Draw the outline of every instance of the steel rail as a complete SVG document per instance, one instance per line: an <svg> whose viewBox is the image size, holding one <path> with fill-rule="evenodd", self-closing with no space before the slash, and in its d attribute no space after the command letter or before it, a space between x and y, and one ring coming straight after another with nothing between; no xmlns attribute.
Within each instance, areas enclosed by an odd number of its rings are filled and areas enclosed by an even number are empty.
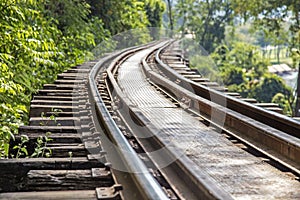
<svg viewBox="0 0 300 200"><path fill-rule="evenodd" d="M173 81L180 79L181 81L179 85L204 98L210 100L212 96L217 100L215 103L220 104L217 99L221 99L221 102L226 102L228 108L263 123L282 131L294 136L300 139L300 122L289 117L282 115L278 113L267 110L230 96L224 94L220 92L210 88L197 83L184 77L171 68L160 59L160 54L167 46L164 48L162 48L156 52L155 59L159 66L162 71Z"/></svg>
<svg viewBox="0 0 300 200"><path fill-rule="evenodd" d="M136 182L139 187L140 191L143 195L145 199L151 199L155 200L160 199L168 199L168 198L157 181L152 176L149 171L133 149L128 142L120 130L111 116L104 103L97 88L95 81L95 79L100 69L103 64L114 59L113 62L114 64L121 58L128 55L140 50L144 49L152 45L152 44L144 46L134 47L129 48L117 53L115 53L105 58L100 60L93 68L90 73L89 78L89 85L91 94L93 98L93 102L92 102L96 109L100 118L102 119L102 122L105 128L110 134L110 136L113 141L122 151L120 155L126 166ZM108 74L110 77L110 73L108 70Z"/></svg>

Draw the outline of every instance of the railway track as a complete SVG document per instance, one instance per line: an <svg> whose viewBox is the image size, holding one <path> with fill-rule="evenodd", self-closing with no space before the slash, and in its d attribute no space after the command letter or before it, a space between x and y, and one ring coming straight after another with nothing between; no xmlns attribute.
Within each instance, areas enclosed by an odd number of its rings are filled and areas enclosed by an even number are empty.
<svg viewBox="0 0 300 200"><path fill-rule="evenodd" d="M299 169L299 141L300 125L299 121L293 119L272 111L275 108L271 108L270 110L259 107L248 102L231 96L211 88L204 82L196 82L195 80L203 78L199 75L194 76L192 80L188 79L164 63L160 58L162 49L160 49L155 56L155 60L158 64L157 67L168 75L169 80L177 81L180 80L179 87L173 89L169 84L167 88L172 88L171 93L177 100L186 93L178 91L184 88L195 94L195 96L188 96L189 107L192 112L209 120L209 121L226 129L233 135L245 140L249 140L257 146L261 147L261 150L265 149L266 153L271 149L270 153L280 157L284 160L281 155L283 155L289 159L288 163ZM210 105L201 101L201 98L213 101L213 102L229 109L225 110L221 107ZM155 82L158 85L163 85L161 80L156 79ZM225 117L223 118L217 118L218 115ZM215 112L212 107L217 108ZM169 89L166 93L170 93ZM167 84L162 87L165 88Z"/></svg>
<svg viewBox="0 0 300 200"><path fill-rule="evenodd" d="M276 113L265 110L217 91L223 89L211 83L187 69L188 63L177 50L172 49L173 41L162 41L142 46L130 48L107 56L99 60L75 67L59 75L54 84L46 84L32 100L29 125L19 128L20 135L27 135L30 140L26 143L30 154L34 153L37 138L50 134L51 141L47 143L47 150L51 149L52 157L6 159L0 161L0 199L186 199L232 199L239 198L260 199L271 198L296 199L300 197L299 177L300 154L299 123ZM176 72L174 63L186 66ZM211 96L217 97L218 102L212 102ZM19 144L21 137L17 137L14 143ZM222 106L223 99L227 104L227 108Z"/></svg>

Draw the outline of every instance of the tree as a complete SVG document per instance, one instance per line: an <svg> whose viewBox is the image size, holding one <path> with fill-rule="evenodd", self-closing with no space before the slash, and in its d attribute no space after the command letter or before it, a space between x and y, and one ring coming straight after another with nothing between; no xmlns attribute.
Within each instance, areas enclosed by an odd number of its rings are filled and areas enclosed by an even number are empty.
<svg viewBox="0 0 300 200"><path fill-rule="evenodd" d="M106 1L108 0L86 0L91 6L91 16L95 16L100 18L103 21L105 29L109 30L112 35L114 35L131 29L142 28L146 27L149 23L146 12L145 7L145 1L135 0L128 1L112 0Z"/></svg>
<svg viewBox="0 0 300 200"><path fill-rule="evenodd" d="M280 31L284 31L283 36L288 36L290 48L300 48L300 1L296 0L284 0L280 1L266 0L255 0L251 1L243 0L232 0L233 4L232 4L236 15L241 17L245 20L252 19L257 30L258 29L264 29L266 33L270 34L274 36L273 38L277 38L282 35ZM286 32L284 26L289 23L289 26Z"/></svg>
<svg viewBox="0 0 300 200"><path fill-rule="evenodd" d="M173 33L174 27L174 20L172 10L173 4L173 0L167 0L168 7L168 11L169 23L170 29Z"/></svg>
<svg viewBox="0 0 300 200"><path fill-rule="evenodd" d="M90 12L90 5L85 2L86 1L76 0L69 1L67 0L49 0L45 2L45 7L44 11L46 16L50 19L52 18L57 26L57 28L65 33L66 33L72 29L76 29L76 31L79 31L80 29L85 27L86 23L88 20L88 16Z"/></svg>
<svg viewBox="0 0 300 200"><path fill-rule="evenodd" d="M283 45L287 45L288 41L288 35L286 33L287 31L283 29L279 29L278 31L273 32L269 32L266 34L266 38L269 39L270 43L275 45L277 47L276 52L277 62L279 65L280 61L280 52Z"/></svg>
<svg viewBox="0 0 300 200"><path fill-rule="evenodd" d="M232 10L230 1L226 0L208 0L204 1L190 0L182 0L175 6L176 13L180 13L179 14L176 19L180 18L181 20L180 30L184 32L186 31L192 33L197 41L210 53L219 45L225 37L225 29L226 25L231 23L233 19Z"/></svg>
<svg viewBox="0 0 300 200"><path fill-rule="evenodd" d="M162 25L162 17L163 13L166 9L166 5L163 1L159 0L147 0L145 3L145 8L150 27L156 27L160 28Z"/></svg>
<svg viewBox="0 0 300 200"><path fill-rule="evenodd" d="M298 66L298 70L297 85L295 97L295 106L293 116L295 116L299 117L300 115L300 50L298 49L292 49L292 57L295 64L296 62Z"/></svg>
<svg viewBox="0 0 300 200"><path fill-rule="evenodd" d="M44 18L43 14L39 10L42 6L41 2L20 0L8 0L0 3L0 36L1 40L0 47L0 122L0 157L8 156L9 145L9 141L18 131L18 127L24 123L28 118L28 107L31 95L36 89L40 87L44 79L51 79L53 73L42 73L50 69L57 70L57 65L54 64L55 57L59 57L60 52L52 38L53 35L61 33L56 29L51 27L50 22Z"/></svg>
<svg viewBox="0 0 300 200"><path fill-rule="evenodd" d="M241 68L231 65L227 65L229 66L224 66L222 73L221 71L221 76L224 84L228 86L231 85L236 84L234 85L239 85L243 83L245 81L244 74L243 70Z"/></svg>
<svg viewBox="0 0 300 200"><path fill-rule="evenodd" d="M236 42L232 44L232 46L228 47L224 45L219 46L212 55L212 56L220 72L223 81L226 86L228 86L229 91L238 92L244 97L256 98L260 102L271 102L274 96L278 93L283 94L289 105L291 107L292 103L291 98L292 93L290 88L286 86L286 85L282 79L276 75L270 74L266 71L268 64L269 63L261 59L255 46L238 42ZM278 101L279 97L274 100ZM290 111L286 108L287 113Z"/></svg>
<svg viewBox="0 0 300 200"><path fill-rule="evenodd" d="M271 102L273 98L277 93L281 93L285 95L286 97L290 97L291 95L291 89L287 87L281 78L276 75L272 74L265 74L256 86L255 85L250 95L252 97L256 98L258 101L263 102Z"/></svg>
<svg viewBox="0 0 300 200"><path fill-rule="evenodd" d="M55 79L57 74L72 66L83 62L90 50L95 44L94 27L98 27L97 36L106 39L105 31L98 26L103 27L100 20L90 21L87 16L89 12L89 7L84 1L50 0L5 0L0 3L0 36L1 40L0 47L0 157L7 157L9 154L9 140L15 136L18 132L18 127L27 122L29 106L32 94L36 92L44 83L51 82Z"/></svg>
<svg viewBox="0 0 300 200"><path fill-rule="evenodd" d="M163 4L158 0L151 0L143 1L139 0L125 1L113 0L109 1L103 0L33 0L4 0L0 2L0 100L0 158L9 156L9 140L17 134L19 126L28 123L28 113L31 97L45 83L53 82L56 78L57 74L68 68L81 63L92 56L91 50L94 48L95 44L106 40L108 36L130 29L147 27L150 23L159 25ZM136 33L141 34L141 38L145 41L149 38L149 34L138 30ZM146 13L146 6L148 10Z"/></svg>
<svg viewBox="0 0 300 200"><path fill-rule="evenodd" d="M225 45L221 45L216 48L215 52L211 54L211 55L218 67L221 72L225 70L230 66L234 66L235 68L239 68L245 70L247 77L248 81L260 78L266 71L267 67L269 63L265 60L260 57L258 48L255 46L250 44L239 42L233 42L229 47Z"/></svg>
<svg viewBox="0 0 300 200"><path fill-rule="evenodd" d="M68 56L64 62L74 63L78 64L83 62L86 58L89 51L93 49L96 44L95 41L100 42L105 38L109 36L109 33L103 29L103 25L102 21L94 17L89 19L90 7L91 6L84 1L78 0L68 1L70 0L47 0L44 9L42 9L46 18L52 21L55 26L60 30L60 34L53 36L56 44L59 44L60 49Z"/></svg>
<svg viewBox="0 0 300 200"><path fill-rule="evenodd" d="M159 38L159 30L162 26L162 18L163 14L166 9L166 5L163 1L159 0L147 0L145 3L145 8L147 16L149 23L148 27L152 27L154 28L150 28L150 34L154 39Z"/></svg>
<svg viewBox="0 0 300 200"><path fill-rule="evenodd" d="M276 103L277 104L283 109L283 113L287 115L292 116L292 111L290 102L285 95L281 93L277 93L272 99L272 103Z"/></svg>

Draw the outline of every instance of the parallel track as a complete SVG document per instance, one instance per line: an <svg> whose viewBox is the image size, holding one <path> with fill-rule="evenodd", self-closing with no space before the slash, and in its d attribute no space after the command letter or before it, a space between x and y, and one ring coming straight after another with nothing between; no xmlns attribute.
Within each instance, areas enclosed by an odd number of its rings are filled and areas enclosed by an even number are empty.
<svg viewBox="0 0 300 200"><path fill-rule="evenodd" d="M162 53L166 49L163 48L157 51L155 56L155 60L162 71L167 75L170 80L174 81L179 79L182 82L179 85L183 86L188 85L192 91L197 95L209 100L212 98L216 99L221 99L221 102L225 101L228 108L249 117L253 119L261 122L298 138L300 138L300 122L289 117L267 110L244 101L242 101L229 95L225 95L213 89L206 87L202 84L200 84L188 79L181 75L177 73L160 58Z"/></svg>
<svg viewBox="0 0 300 200"><path fill-rule="evenodd" d="M299 174L300 154L299 138L300 128L300 122L275 112L269 111L233 97L229 96L186 78L178 73L166 64L159 58L163 48L156 52L155 58L156 66L167 75L168 80L153 72L147 65L146 61L144 61L144 70L148 77L156 84L160 86L163 90L171 95L179 101L182 97L186 97L189 101L189 109L194 112L194 113L207 119L212 123L230 132L235 136L250 141L266 152L275 155L274 157L279 156L280 159L276 159L278 162L281 159L288 162L286 164ZM189 96L183 89L183 88L189 91ZM180 80L179 84L173 84L174 82ZM172 81L173 83L168 84L168 81Z"/></svg>
<svg viewBox="0 0 300 200"><path fill-rule="evenodd" d="M150 81L155 84L162 87L164 92L171 94L171 97L176 101L178 105L182 104L181 99L189 100L189 104L182 107L187 109L195 115L196 114L207 121L214 123L215 126L222 128L224 133L231 137L233 136L241 143L246 144L243 148L255 156L263 156L265 161L272 159L271 164L279 169L290 172L295 174L294 178L299 179L299 167L297 162L299 162L299 139L271 128L259 122L250 119L229 109L219 106L185 90L184 88L178 86L180 75L176 80L177 84L162 77L150 69L146 61L148 57L152 57L149 54L143 62L143 66L144 72ZM138 99L134 100L138 93L134 92L131 92L133 96L122 97L127 100L121 101L123 106L132 104L129 109L131 113L139 122L143 126L152 127L148 124L156 123L147 115L147 111L143 112L143 108L135 109L144 105L139 103L145 101L146 99L142 97L137 97ZM224 127L220 127L216 121L210 121L212 105L214 107L216 116L225 116L225 120ZM247 138L239 136L246 133L257 134L251 138L251 135ZM137 74L136 73L130 74L128 72L127 76L131 76L133 80L139 80L134 78ZM123 89L123 93L130 95L130 90ZM133 85L128 87L136 90L139 89L131 86L135 85L133 81ZM121 80L125 75L119 75ZM231 139L232 143L236 143L235 140ZM149 146L148 144L144 144L145 148ZM130 97L132 102L127 102ZM161 172L168 177L164 171ZM150 139L152 143L156 142ZM153 98L150 94L149 98ZM169 130L165 130L167 134ZM130 60L129 63L134 62ZM227 96L222 95L223 98ZM167 144L160 144L163 146ZM127 80L130 81L131 77ZM279 136L276 135L280 132ZM131 65L125 65L128 67ZM143 95L143 92L139 93ZM249 150L250 146L252 150ZM201 108L199 112L199 107ZM186 174L182 176L185 177Z"/></svg>

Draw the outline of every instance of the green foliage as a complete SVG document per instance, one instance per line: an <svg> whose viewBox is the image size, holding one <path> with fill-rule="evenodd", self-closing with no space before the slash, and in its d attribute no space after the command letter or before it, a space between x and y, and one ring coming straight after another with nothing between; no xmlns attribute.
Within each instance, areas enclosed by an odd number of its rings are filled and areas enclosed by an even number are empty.
<svg viewBox="0 0 300 200"><path fill-rule="evenodd" d="M145 1L145 8L147 17L149 22L149 26L152 27L158 27L158 28L162 26L162 15L163 13L166 9L166 5L163 1L159 0L149 0Z"/></svg>
<svg viewBox="0 0 300 200"><path fill-rule="evenodd" d="M291 104L289 100L285 95L281 93L277 93L272 99L272 103L276 103L277 104L283 109L283 113L284 113L289 116L292 116L292 111Z"/></svg>
<svg viewBox="0 0 300 200"><path fill-rule="evenodd" d="M252 24L250 23L246 23L244 24L235 24L226 26L225 33L225 40L227 44L231 44L235 42L241 42L256 45L260 45L263 47L267 45L268 44L266 40L265 42L265 39L263 31L259 31L255 32L252 28Z"/></svg>
<svg viewBox="0 0 300 200"><path fill-rule="evenodd" d="M91 50L99 43L106 40L110 35L124 31L128 29L143 28L149 25L149 21L154 24L159 24L163 10L163 2L158 0L141 1L137 0L131 1L124 1L114 0L110 1L76 0L6 0L0 2L0 157L8 157L9 153L9 142L18 132L18 127L27 123L28 117L29 106L32 95L45 83L50 83L56 79L57 74L72 66L77 65L93 57ZM18 148L18 157L26 153L23 148L23 142ZM142 41L149 41L149 34L140 32ZM38 141L38 147L47 143L47 138L40 138ZM35 156L46 154L45 149L36 152ZM116 46L116 44L111 44L111 46Z"/></svg>
<svg viewBox="0 0 300 200"><path fill-rule="evenodd" d="M257 99L258 101L263 102L271 102L273 98L277 93L281 93L288 97L291 95L291 89L286 86L281 78L276 75L272 74L265 74L264 76L259 83L255 86L250 94L250 97L253 97Z"/></svg>
<svg viewBox="0 0 300 200"><path fill-rule="evenodd" d="M49 136L52 134L49 132L47 132L45 136L40 136L38 137L36 142L36 146L32 155L30 156L33 157L50 157L52 155L52 151L51 148L47 147L48 142L52 141L52 140Z"/></svg>
<svg viewBox="0 0 300 200"><path fill-rule="evenodd" d="M226 0L210 0L206 1L188 0L180 0L176 5L177 20L181 20L180 31L183 33L187 32L192 33L195 37L196 41L202 46L203 46L205 50L209 52L213 52L216 47L221 44L225 37L225 29L226 25L231 24L233 19L231 2Z"/></svg>
<svg viewBox="0 0 300 200"><path fill-rule="evenodd" d="M57 117L58 117L60 112L62 112L62 110L61 109L57 109L51 108L51 113L54 113L52 114L48 117L46 117L44 112L41 113L41 117L43 121L41 122L40 123L41 126L45 126L49 125L50 122L54 122L53 124L57 126L60 126L61 124L57 122Z"/></svg>
<svg viewBox="0 0 300 200"><path fill-rule="evenodd" d="M104 24L104 28L109 30L112 35L126 31L132 29L143 28L149 25L149 23L145 9L145 1L135 0L128 1L112 0L109 1L105 0L87 0L88 4L92 5L91 11L91 15L98 17L102 20Z"/></svg>
<svg viewBox="0 0 300 200"><path fill-rule="evenodd" d="M146 13L149 23L148 27L154 27L157 29L152 29L151 31L151 35L153 38L157 38L159 37L158 28L162 27L162 16L164 12L166 9L166 5L163 1L159 0L147 0L145 3L145 7Z"/></svg>
<svg viewBox="0 0 300 200"><path fill-rule="evenodd" d="M300 49L293 48L291 51L292 53L292 58L293 62L295 65L295 67L299 67L300 65Z"/></svg>
<svg viewBox="0 0 300 200"><path fill-rule="evenodd" d="M249 83L247 82L245 82L238 85L236 84L229 85L227 88L228 88L228 91L234 92L238 92L241 96L245 98L249 97L249 93L251 92L251 87Z"/></svg>
<svg viewBox="0 0 300 200"><path fill-rule="evenodd" d="M234 84L238 85L243 83L245 81L244 74L243 70L240 68L236 67L232 65L228 65L230 66L224 67L224 69L221 73L221 76L224 84L226 85L230 85Z"/></svg>
<svg viewBox="0 0 300 200"><path fill-rule="evenodd" d="M17 145L13 147L13 149L17 149L17 152L15 158L25 157L29 155L28 154L26 143L30 140L29 139L27 135L21 135L21 142Z"/></svg>
<svg viewBox="0 0 300 200"><path fill-rule="evenodd" d="M50 141L52 141L52 139L50 137L51 133L49 132L47 132L45 136L39 136L36 140L35 144L34 151L30 156L29 154L27 144L29 143L29 139L28 136L24 135L21 135L20 142L12 148L16 151L15 155L11 153L11 157L14 158L22 158L33 157L31 158L38 157L50 157L52 154L52 149L47 146Z"/></svg>
<svg viewBox="0 0 300 200"><path fill-rule="evenodd" d="M52 141L51 137L50 139L51 132L47 132L44 136L39 136L36 140L35 144L34 151L30 157L45 157L43 156L49 157L53 154L51 148L47 147L48 142ZM10 155L12 158L29 157L29 155L27 147L27 143L29 143L29 139L27 135L21 135L20 140L21 140L19 144L14 146L12 149L17 150L15 154L11 153ZM60 126L60 125L57 121L57 117L60 112L62 112L62 110L58 109L53 109L52 107L51 112L53 113L50 117L45 117L43 112L41 113L41 117L43 120L40 124L41 126L45 126L49 125L50 122L54 122L53 124L57 125L55 126Z"/></svg>
<svg viewBox="0 0 300 200"><path fill-rule="evenodd" d="M71 64L79 64L92 57L88 57L89 51L93 49L97 43L101 42L111 34L108 31L104 29L102 21L99 18L95 17L88 18L90 11L90 5L84 1L78 0L71 1L67 0L48 0L45 6L45 16L53 21L57 26L57 28L62 32L54 38L56 43L60 44L59 47L70 60L66 60Z"/></svg>
<svg viewBox="0 0 300 200"><path fill-rule="evenodd" d="M8 157L8 142L13 135L17 133L18 126L23 124L27 117L27 107L29 103L31 95L34 92L43 84L44 80L51 79L52 73L46 74L47 68L53 68L57 67L51 59L57 56L59 52L52 39L52 34L55 34L50 26L49 22L44 19L40 11L34 8L39 8L40 4L35 1L30 1L20 0L18 1L8 0L0 4L0 36L1 40L0 49L0 63L1 69L0 82L1 86L0 91L0 121L1 125L0 136L0 146L2 154L0 156Z"/></svg>
<svg viewBox="0 0 300 200"><path fill-rule="evenodd" d="M9 153L9 141L14 135L18 133L18 127L28 120L28 110L31 97L44 83L51 82L56 79L56 75L69 67L83 62L92 48L95 44L95 40L100 41L104 39L109 33L103 29L102 22L98 19L88 20L89 6L81 1L57 1L43 0L39 1L35 0L8 0L0 2L0 87L0 157L8 157ZM62 10L58 10L59 7L53 8L61 5L65 6Z"/></svg>
<svg viewBox="0 0 300 200"><path fill-rule="evenodd" d="M83 1L77 0L67 1L69 0L49 0L45 1L45 7L44 12L47 17L53 20L54 23L56 23L58 29L64 32L65 33L71 32L78 31L82 28L85 28L89 13L90 13L90 5Z"/></svg>
<svg viewBox="0 0 300 200"><path fill-rule="evenodd" d="M244 76L250 81L258 78L262 76L266 71L269 64L267 60L262 59L259 55L259 49L255 46L246 43L236 42L230 47L223 45L219 46L211 56L213 58L221 72L227 69L228 74L228 68L239 68L244 70Z"/></svg>
<svg viewBox="0 0 300 200"><path fill-rule="evenodd" d="M212 81L218 81L218 71L214 63L213 64L213 60L210 59L210 57L203 55L196 55L189 58L190 62L190 67L193 68L197 69L200 74L205 77L208 78Z"/></svg>
<svg viewBox="0 0 300 200"><path fill-rule="evenodd" d="M257 99L260 102L269 102L273 101L281 104L283 109L286 114L291 114L290 110L291 104L289 101L291 97L291 89L287 87L282 79L276 75L267 72L267 67L269 63L261 58L258 53L259 51L256 47L252 45L239 42L234 42L230 47L223 45L219 46L211 56L214 60L220 72L220 75L225 85L228 86L229 91L238 92L244 97L253 98ZM274 97L278 93L284 94L284 101L278 96Z"/></svg>
<svg viewBox="0 0 300 200"><path fill-rule="evenodd" d="M296 0L284 0L280 1L266 0L255 0L251 1L243 0L232 0L233 7L235 12L237 16L241 17L245 20L250 20L254 22L255 29L259 30L263 30L266 37L269 38L273 45L277 45L289 43L290 49L295 48L300 48L300 1Z"/></svg>

